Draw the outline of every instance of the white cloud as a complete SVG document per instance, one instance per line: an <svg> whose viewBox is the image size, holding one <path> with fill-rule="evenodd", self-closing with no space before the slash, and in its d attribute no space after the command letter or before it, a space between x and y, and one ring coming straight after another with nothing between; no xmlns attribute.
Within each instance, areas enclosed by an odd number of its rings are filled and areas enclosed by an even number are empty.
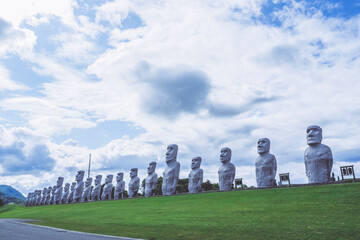
<svg viewBox="0 0 360 240"><path fill-rule="evenodd" d="M29 89L25 86L21 84L16 83L15 81L11 80L9 71L4 67L0 65L0 92L8 90L12 91L17 90L25 90Z"/></svg>

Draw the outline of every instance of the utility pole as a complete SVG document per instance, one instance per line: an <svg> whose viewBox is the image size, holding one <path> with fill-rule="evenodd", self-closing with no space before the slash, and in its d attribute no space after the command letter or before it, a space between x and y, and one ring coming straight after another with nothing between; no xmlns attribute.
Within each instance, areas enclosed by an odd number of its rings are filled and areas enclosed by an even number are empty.
<svg viewBox="0 0 360 240"><path fill-rule="evenodd" d="M91 152L89 155L89 161L88 174L88 179L90 177L90 173L91 159Z"/></svg>

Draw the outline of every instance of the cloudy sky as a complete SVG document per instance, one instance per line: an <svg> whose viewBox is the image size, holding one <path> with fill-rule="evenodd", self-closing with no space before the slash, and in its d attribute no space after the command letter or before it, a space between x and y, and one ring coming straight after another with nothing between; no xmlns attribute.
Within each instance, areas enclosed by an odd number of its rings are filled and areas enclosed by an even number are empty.
<svg viewBox="0 0 360 240"><path fill-rule="evenodd" d="M115 174L122 170L128 184L130 168L139 167L139 178L144 179L149 161L158 161L157 174L161 176L165 165L164 161L167 144L179 144L178 160L181 165L180 178L188 177L192 157L200 155L203 159L204 178L216 182L221 147L230 147L233 153L232 160L236 167L236 177L242 177L246 185L256 185L254 163L257 156L256 147L258 138L267 137L271 140L271 152L277 157L278 173L289 172L293 183L307 183L303 157L306 146L305 132L308 125L317 124L323 128L323 143L332 148L334 159L333 171L340 176L339 165L355 165L355 173L360 173L360 1L356 0L333 1L249 0L188 0L184 1L120 0L107 1L65 0L11 0L1 5L0 12L0 183L12 185L23 193L54 185L58 176L63 176L66 182L73 182L77 170L87 170L89 154L92 154L92 174Z"/></svg>

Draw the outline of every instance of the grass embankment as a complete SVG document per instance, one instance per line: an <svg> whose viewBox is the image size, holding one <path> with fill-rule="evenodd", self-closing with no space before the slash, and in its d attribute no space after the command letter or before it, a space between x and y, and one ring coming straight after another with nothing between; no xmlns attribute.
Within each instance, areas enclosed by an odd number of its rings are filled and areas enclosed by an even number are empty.
<svg viewBox="0 0 360 240"><path fill-rule="evenodd" d="M210 193L164 197L147 198L65 205L30 207L19 207L5 211L0 211L0 218L20 218L41 220L38 224L80 231L137 238L152 239L347 239L360 239L360 183L343 184L256 190Z"/></svg>

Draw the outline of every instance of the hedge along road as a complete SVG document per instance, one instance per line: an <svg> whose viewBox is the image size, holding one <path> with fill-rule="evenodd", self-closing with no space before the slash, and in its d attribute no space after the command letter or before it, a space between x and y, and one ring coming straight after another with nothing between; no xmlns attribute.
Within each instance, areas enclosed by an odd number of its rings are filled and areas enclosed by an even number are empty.
<svg viewBox="0 0 360 240"><path fill-rule="evenodd" d="M0 233L1 239L12 240L26 239L47 240L65 240L63 239L72 240L128 240L136 240L133 238L126 238L111 236L78 232L56 228L34 225L25 223L33 220L13 219L0 219Z"/></svg>

